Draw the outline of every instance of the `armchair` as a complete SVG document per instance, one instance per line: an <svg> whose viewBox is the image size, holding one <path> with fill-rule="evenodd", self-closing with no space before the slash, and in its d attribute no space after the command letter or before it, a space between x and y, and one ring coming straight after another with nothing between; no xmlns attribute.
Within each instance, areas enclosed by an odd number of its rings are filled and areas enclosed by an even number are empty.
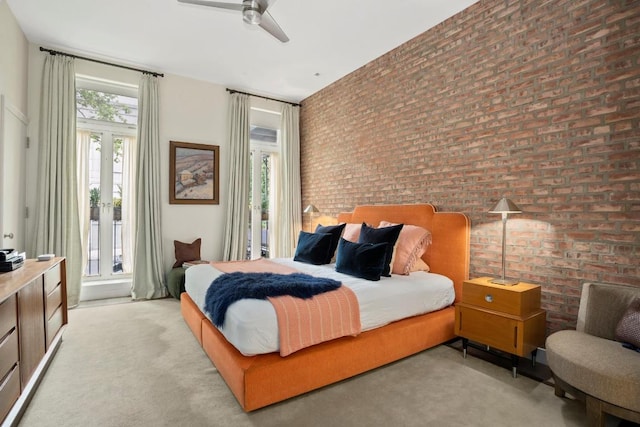
<svg viewBox="0 0 640 427"><path fill-rule="evenodd" d="M621 342L615 340L616 326L635 299L640 299L640 287L619 285L584 283L580 303L576 330L566 330L553 333L546 339L546 353L549 366L553 374L555 385L555 394L560 397L564 397L566 392L579 399L585 401L589 425L605 427L606 413L640 424L640 353L629 348L625 348Z"/></svg>

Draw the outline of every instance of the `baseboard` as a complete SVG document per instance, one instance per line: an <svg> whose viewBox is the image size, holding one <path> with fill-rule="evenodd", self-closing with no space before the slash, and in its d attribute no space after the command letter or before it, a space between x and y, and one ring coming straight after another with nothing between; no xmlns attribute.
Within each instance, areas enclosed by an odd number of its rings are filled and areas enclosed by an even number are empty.
<svg viewBox="0 0 640 427"><path fill-rule="evenodd" d="M131 280L114 280L112 281L106 281L84 282L82 285L80 297L80 301L85 301L114 298L131 296Z"/></svg>

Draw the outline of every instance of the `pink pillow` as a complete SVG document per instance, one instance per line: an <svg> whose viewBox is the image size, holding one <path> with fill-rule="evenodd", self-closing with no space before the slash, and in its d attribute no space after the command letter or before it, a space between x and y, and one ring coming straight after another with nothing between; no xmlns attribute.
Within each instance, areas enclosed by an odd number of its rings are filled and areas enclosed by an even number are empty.
<svg viewBox="0 0 640 427"><path fill-rule="evenodd" d="M413 266L410 271L410 272L421 271L429 272L431 270L430 269L429 265L420 258L418 258Z"/></svg>
<svg viewBox="0 0 640 427"><path fill-rule="evenodd" d="M359 224L353 223L346 223L342 236L342 238L351 242L357 243L360 233L362 225L360 222Z"/></svg>
<svg viewBox="0 0 640 427"><path fill-rule="evenodd" d="M392 274L408 275L412 270L417 260L421 258L431 242L431 233L427 230L418 226L404 224L397 241L394 258L392 266ZM388 227L396 224L386 221L381 221L378 227Z"/></svg>

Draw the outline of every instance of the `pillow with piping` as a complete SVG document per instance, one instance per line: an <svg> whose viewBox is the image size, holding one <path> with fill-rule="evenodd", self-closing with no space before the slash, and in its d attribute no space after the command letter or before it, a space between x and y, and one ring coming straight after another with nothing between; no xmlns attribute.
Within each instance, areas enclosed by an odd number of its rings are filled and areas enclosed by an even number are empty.
<svg viewBox="0 0 640 427"><path fill-rule="evenodd" d="M324 264L328 264L332 262L341 236L345 227L345 223L342 224L325 226L318 224L315 230L315 233L328 233L332 235L330 251L329 252L328 258Z"/></svg>
<svg viewBox="0 0 640 427"><path fill-rule="evenodd" d="M311 233L300 230L298 242L293 260L310 264L319 265L329 263L326 261L331 259L330 250L332 242L332 234L328 233Z"/></svg>
<svg viewBox="0 0 640 427"><path fill-rule="evenodd" d="M369 227L366 223L362 223L360 234L358 239L358 243L371 243L375 244L380 243L387 243L386 252L387 250L385 265L381 276L390 276L392 260L396 243L398 239L400 232L403 228L403 224L380 228Z"/></svg>
<svg viewBox="0 0 640 427"><path fill-rule="evenodd" d="M379 281L386 262L387 243L356 243L340 238L337 251L336 267L336 271L342 273L372 281Z"/></svg>

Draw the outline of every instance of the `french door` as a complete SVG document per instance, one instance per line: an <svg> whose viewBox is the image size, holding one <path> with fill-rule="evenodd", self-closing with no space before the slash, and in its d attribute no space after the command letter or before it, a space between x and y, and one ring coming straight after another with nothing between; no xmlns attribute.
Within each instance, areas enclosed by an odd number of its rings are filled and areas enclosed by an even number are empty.
<svg viewBox="0 0 640 427"><path fill-rule="evenodd" d="M109 279L126 272L123 267L123 226L122 221L123 183L123 169L125 150L124 144L131 140L125 136L113 133L109 131L103 131L98 133L92 131L88 149L89 162L88 166L89 214L88 259L85 272L85 276L94 278Z"/></svg>
<svg viewBox="0 0 640 427"><path fill-rule="evenodd" d="M273 219L270 214L270 202L272 191L273 156L274 156L273 150L269 150L264 147L254 147L251 151L250 210L250 220L248 236L248 244L247 259L256 259L262 257L268 258L269 256L270 222Z"/></svg>

